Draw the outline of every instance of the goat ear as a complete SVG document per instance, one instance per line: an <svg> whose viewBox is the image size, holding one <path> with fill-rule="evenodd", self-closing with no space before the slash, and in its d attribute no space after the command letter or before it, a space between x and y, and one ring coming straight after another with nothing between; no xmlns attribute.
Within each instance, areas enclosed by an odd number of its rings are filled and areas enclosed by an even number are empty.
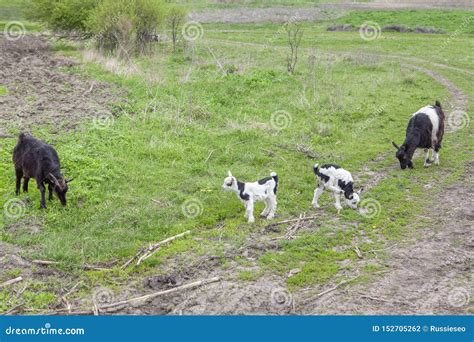
<svg viewBox="0 0 474 342"><path fill-rule="evenodd" d="M65 180L66 183L69 183L73 181L75 179L73 178Z"/></svg>
<svg viewBox="0 0 474 342"><path fill-rule="evenodd" d="M392 141L392 144L398 151L400 148L396 143Z"/></svg>
<svg viewBox="0 0 474 342"><path fill-rule="evenodd" d="M233 177L230 170L228 172L228 177Z"/></svg>

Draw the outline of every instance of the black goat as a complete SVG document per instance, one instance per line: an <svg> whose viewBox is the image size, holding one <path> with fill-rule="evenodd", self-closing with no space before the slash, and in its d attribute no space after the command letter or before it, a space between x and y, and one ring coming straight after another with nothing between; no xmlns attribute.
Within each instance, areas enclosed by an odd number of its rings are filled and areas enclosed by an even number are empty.
<svg viewBox="0 0 474 342"><path fill-rule="evenodd" d="M428 166L432 163L429 158L429 150L433 148L433 157L435 165L439 165L439 152L444 133L444 114L439 101L436 101L435 106L426 106L418 110L410 119L406 132L406 138L403 144L399 146L392 141L393 146L397 149L396 158L399 160L401 169L405 169L406 167L413 168L412 158L416 148L424 148L425 154L424 166Z"/></svg>
<svg viewBox="0 0 474 342"><path fill-rule="evenodd" d="M56 193L62 205L66 205L66 194L68 190L68 183L72 180L65 180L60 170L60 163L58 155L53 147L39 140L28 134L22 133L19 136L18 142L13 151L13 159L16 175L16 195L19 195L20 191L21 179L24 178L23 191L28 193L28 183L30 178L34 178L41 193L41 197L40 208L46 208L45 195L45 182L48 186L49 194L48 199L52 201L53 193Z"/></svg>

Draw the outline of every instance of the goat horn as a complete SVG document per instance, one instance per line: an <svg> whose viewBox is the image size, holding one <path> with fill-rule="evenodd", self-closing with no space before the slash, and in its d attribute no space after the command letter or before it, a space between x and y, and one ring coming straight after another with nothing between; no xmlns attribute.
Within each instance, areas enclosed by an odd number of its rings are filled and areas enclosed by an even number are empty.
<svg viewBox="0 0 474 342"><path fill-rule="evenodd" d="M57 186L59 186L59 183L56 177L51 173L49 173L49 176L55 184Z"/></svg>
<svg viewBox="0 0 474 342"><path fill-rule="evenodd" d="M392 141L392 144L398 151L400 148L396 143Z"/></svg>
<svg viewBox="0 0 474 342"><path fill-rule="evenodd" d="M73 181L75 179L73 178L69 179L64 181L67 183L69 183Z"/></svg>

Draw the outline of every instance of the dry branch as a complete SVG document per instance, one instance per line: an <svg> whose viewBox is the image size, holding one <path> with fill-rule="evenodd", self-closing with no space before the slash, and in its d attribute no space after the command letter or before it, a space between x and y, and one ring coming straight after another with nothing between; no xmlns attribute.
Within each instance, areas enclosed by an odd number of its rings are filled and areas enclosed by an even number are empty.
<svg viewBox="0 0 474 342"><path fill-rule="evenodd" d="M109 262L108 266L95 265L85 264L81 266L84 270L100 270L98 271L105 270L109 270L112 268L109 266L112 266L117 262L115 261L110 263ZM32 263L44 266L57 265L62 263L57 261L43 260L33 260Z"/></svg>
<svg viewBox="0 0 474 342"><path fill-rule="evenodd" d="M308 216L310 217L298 218L294 219L290 219L282 221L272 223L267 226L266 226L265 230L272 227L284 224L296 222L300 222L312 220L318 218L317 216Z"/></svg>
<svg viewBox="0 0 474 342"><path fill-rule="evenodd" d="M173 288L166 290L153 293L109 304L98 307L95 304L93 309L88 310L76 311L68 311L68 309L62 309L46 313L46 315L68 314L71 315L86 315L95 314L99 312L112 312L117 311L121 309L125 306L132 305L137 305L159 296L165 295L189 289L206 285L212 283L220 281L220 277L214 277L209 279L201 280L197 281Z"/></svg>
<svg viewBox="0 0 474 342"><path fill-rule="evenodd" d="M140 265L142 261L146 260L148 258L154 254L161 246L172 241L176 239L184 236L191 233L191 231L189 230L171 237L164 240L151 245L147 248L142 247L135 255L124 264L121 268L124 269L127 267L136 260L138 259L136 266Z"/></svg>
<svg viewBox="0 0 474 342"><path fill-rule="evenodd" d="M363 256L360 250L357 245L354 245L353 248L354 251L358 257L358 258L363 259Z"/></svg>
<svg viewBox="0 0 474 342"><path fill-rule="evenodd" d="M56 261L42 260L33 260L32 263L45 266L54 265L60 264L61 263Z"/></svg>
<svg viewBox="0 0 474 342"><path fill-rule="evenodd" d="M24 279L21 276L13 279L12 279L0 284L0 288L15 284L22 281Z"/></svg>
<svg viewBox="0 0 474 342"><path fill-rule="evenodd" d="M318 294L314 297L312 298L318 298L326 294L335 290L341 286L348 283L353 281L360 277L360 275L356 275L358 276L351 278L347 280L342 281L333 287L326 290Z"/></svg>

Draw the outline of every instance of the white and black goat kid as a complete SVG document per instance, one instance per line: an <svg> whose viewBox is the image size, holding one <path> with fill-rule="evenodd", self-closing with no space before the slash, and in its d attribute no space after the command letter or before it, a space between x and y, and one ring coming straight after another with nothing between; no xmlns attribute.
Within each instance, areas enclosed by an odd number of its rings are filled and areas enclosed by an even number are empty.
<svg viewBox="0 0 474 342"><path fill-rule="evenodd" d="M439 153L444 133L444 114L439 101L436 101L435 106L425 106L412 115L406 130L406 137L404 143L400 146L392 142L393 146L397 149L396 158L399 160L401 169L409 168L413 168L412 158L414 153L417 148L424 148L425 155L424 160L424 167L428 166L432 163L429 157L429 150L433 148L433 157L435 165L439 165Z"/></svg>
<svg viewBox="0 0 474 342"><path fill-rule="evenodd" d="M320 168L318 164L314 164L313 170L317 177L319 182L318 187L315 189L312 204L314 208L319 208L318 200L325 189L332 191L335 197L335 206L338 212L339 213L342 208L340 198L343 193L347 205L353 209L357 208L363 188L356 192L355 193L353 188L354 182L351 173L337 165L333 164L324 164Z"/></svg>
<svg viewBox="0 0 474 342"><path fill-rule="evenodd" d="M246 211L245 216L248 220L249 223L253 223L255 219L253 214L255 202L262 201L265 203L265 208L261 214L262 217L265 217L269 220L273 218L275 214L277 206L277 192L279 179L276 173L272 172L269 177L250 183L245 183L238 181L228 170L228 177L225 178L222 186L225 191L230 191L235 192L237 196L245 206Z"/></svg>

